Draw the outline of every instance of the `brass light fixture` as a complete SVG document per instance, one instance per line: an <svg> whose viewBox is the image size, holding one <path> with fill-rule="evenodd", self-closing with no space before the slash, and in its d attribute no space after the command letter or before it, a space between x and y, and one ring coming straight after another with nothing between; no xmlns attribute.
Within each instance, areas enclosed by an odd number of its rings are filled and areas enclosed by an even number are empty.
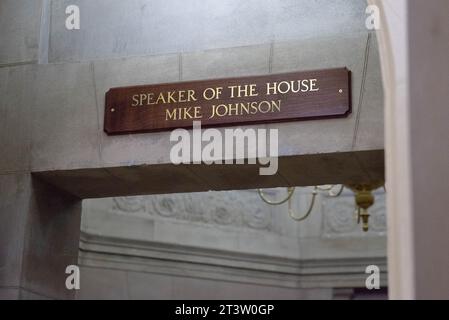
<svg viewBox="0 0 449 320"><path fill-rule="evenodd" d="M355 196L355 202L357 213L357 222L358 224L362 223L362 231L367 232L369 228L369 217L368 208L374 204L375 200L374 196L372 192L385 185L383 181L378 182L341 185L336 190L336 185L318 186L314 186L312 191L310 203L305 213L299 216L292 211L292 197L296 187L287 187L287 196L283 199L279 201L275 201L268 199L262 189L258 189L259 195L264 202L270 205L280 205L288 201L288 213L291 218L297 221L304 221L311 213L314 206L316 197L319 191L323 192L327 192L329 197L337 197L341 195L345 187L354 192Z"/></svg>
<svg viewBox="0 0 449 320"><path fill-rule="evenodd" d="M364 232L368 231L369 227L368 223L369 221L369 217L368 208L374 204L375 198L371 191L378 189L385 184L382 182L375 182L377 183L359 184L350 184L346 186L354 192L355 196L355 203L357 207L357 222L359 225L362 221L362 228Z"/></svg>

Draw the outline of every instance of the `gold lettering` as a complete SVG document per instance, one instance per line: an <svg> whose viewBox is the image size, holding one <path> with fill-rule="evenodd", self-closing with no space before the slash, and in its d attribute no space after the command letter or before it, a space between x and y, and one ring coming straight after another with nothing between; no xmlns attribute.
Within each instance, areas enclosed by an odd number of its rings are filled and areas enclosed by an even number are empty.
<svg viewBox="0 0 449 320"><path fill-rule="evenodd" d="M154 93L148 93L147 97L148 96L147 104L150 105L152 105L156 103L153 101L154 97Z"/></svg>
<svg viewBox="0 0 449 320"><path fill-rule="evenodd" d="M305 92L309 91L309 80L302 80L301 83L301 92Z"/></svg>
<svg viewBox="0 0 449 320"><path fill-rule="evenodd" d="M187 101L197 101L197 99L195 97L195 91L193 90L188 90L188 96Z"/></svg>
<svg viewBox="0 0 449 320"><path fill-rule="evenodd" d="M174 99L173 95L175 94L175 91L170 91L172 92L168 92L167 97L167 103L171 103L170 102L174 103L178 102Z"/></svg>
<svg viewBox="0 0 449 320"><path fill-rule="evenodd" d="M277 82L273 82L275 83L267 83L267 88L266 95L275 94L277 94L276 87L277 89ZM270 93L270 91L273 91L273 93Z"/></svg>
<svg viewBox="0 0 449 320"><path fill-rule="evenodd" d="M280 112L281 106L281 100L273 101L268 101L264 100L259 102L256 101L243 103L228 104L212 105L212 113L209 118L228 116L234 116L238 115L247 114L267 113Z"/></svg>
<svg viewBox="0 0 449 320"><path fill-rule="evenodd" d="M170 119L171 120L177 120L176 118L177 110L179 109L173 109L171 113L169 109L166 109L166 119L165 119L166 121Z"/></svg>
<svg viewBox="0 0 449 320"><path fill-rule="evenodd" d="M140 94L139 106L142 106L143 105L143 101L146 97L148 95L144 94Z"/></svg>
<svg viewBox="0 0 449 320"><path fill-rule="evenodd" d="M258 96L258 93L256 91L256 86L257 88L256 84L251 84L250 87L250 96Z"/></svg>
<svg viewBox="0 0 449 320"><path fill-rule="evenodd" d="M228 115L232 115L233 112L235 112L235 115L238 115L238 106L239 106L238 104L234 104L234 105L229 104L228 109Z"/></svg>
<svg viewBox="0 0 449 320"><path fill-rule="evenodd" d="M271 112L275 112L274 110L276 107L277 111L277 112L281 112L281 100L278 100L276 104L276 101L271 101Z"/></svg>
<svg viewBox="0 0 449 320"><path fill-rule="evenodd" d="M227 106L223 104L219 105L218 105L216 109L216 114L220 117L225 116L227 112ZM222 110L222 112L218 112L221 110Z"/></svg>
<svg viewBox="0 0 449 320"><path fill-rule="evenodd" d="M185 92L186 94L185 90L182 90L178 92L178 101L176 102L187 102L186 98L185 97Z"/></svg>
<svg viewBox="0 0 449 320"><path fill-rule="evenodd" d="M206 100L210 100L214 98L215 96L215 90L212 88L206 88L203 92L203 98ZM212 95L211 95L207 92L212 92Z"/></svg>
<svg viewBox="0 0 449 320"><path fill-rule="evenodd" d="M318 79L310 79L310 91L319 91L319 88L315 88L317 80Z"/></svg>
<svg viewBox="0 0 449 320"><path fill-rule="evenodd" d="M245 103L240 103L241 113L242 114L244 109L245 113L246 111L246 114L249 114L249 103L243 104Z"/></svg>
<svg viewBox="0 0 449 320"><path fill-rule="evenodd" d="M194 107L194 117L195 119L199 119L202 118L201 107L202 106L198 106Z"/></svg>
<svg viewBox="0 0 449 320"><path fill-rule="evenodd" d="M230 96L231 98L238 97L259 96L256 90L256 84L251 84L249 85L245 85L229 86L227 87L231 90L231 94Z"/></svg>
<svg viewBox="0 0 449 320"><path fill-rule="evenodd" d="M228 87L231 91L230 98L234 98L235 96L234 90L238 87L236 86L228 86Z"/></svg>
<svg viewBox="0 0 449 320"><path fill-rule="evenodd" d="M317 79L304 79L302 80L296 80L276 82L266 84L267 86L266 95L275 94L285 94L290 92L295 93L301 92L318 91L319 89L317 86Z"/></svg>
<svg viewBox="0 0 449 320"><path fill-rule="evenodd" d="M297 81L291 81L291 91L294 93L298 93L300 90L300 80L297 80ZM295 89L295 82L296 82L297 86Z"/></svg>
<svg viewBox="0 0 449 320"><path fill-rule="evenodd" d="M191 107L175 108L171 110L170 109L166 109L166 116L165 120L179 120L194 119L198 119L202 118L201 110L201 106L194 106L196 107Z"/></svg>
<svg viewBox="0 0 449 320"><path fill-rule="evenodd" d="M157 101L156 99L156 104L159 104L159 101L162 101L162 104L165 104L166 102L166 100L165 100L163 92L159 93L159 95Z"/></svg>
<svg viewBox="0 0 449 320"><path fill-rule="evenodd" d="M132 106L138 106L139 102L138 97L140 96L136 94L137 95L133 95L132 98L133 101Z"/></svg>
<svg viewBox="0 0 449 320"><path fill-rule="evenodd" d="M256 114L258 111L257 102L251 102L251 106L250 104L251 110L251 114Z"/></svg>
<svg viewBox="0 0 449 320"><path fill-rule="evenodd" d="M193 107L189 107L187 108L183 108L183 118L184 120L188 118L187 117L190 119L194 118L193 117L190 113L190 112L192 108Z"/></svg>
<svg viewBox="0 0 449 320"><path fill-rule="evenodd" d="M277 89L280 92L278 93L284 94L290 91L290 85L287 81L283 81L281 82L280 82ZM283 85L286 86L285 90L282 90L281 86Z"/></svg>
<svg viewBox="0 0 449 320"><path fill-rule="evenodd" d="M248 96L248 87L246 84L242 89L242 86L238 86L238 97L241 97L243 95L244 97Z"/></svg>
<svg viewBox="0 0 449 320"><path fill-rule="evenodd" d="M137 94L132 96L132 106L154 105L158 104L181 103L193 101L197 101L197 98L195 96L195 90L182 90L180 91L176 91L160 92L157 97L156 102L154 99L154 93L147 93Z"/></svg>
<svg viewBox="0 0 449 320"><path fill-rule="evenodd" d="M271 107L270 103L267 101L261 101L259 104L258 108L261 113L266 113L270 111ZM264 110L263 111L262 106L265 106L263 105L267 106L267 109Z"/></svg>

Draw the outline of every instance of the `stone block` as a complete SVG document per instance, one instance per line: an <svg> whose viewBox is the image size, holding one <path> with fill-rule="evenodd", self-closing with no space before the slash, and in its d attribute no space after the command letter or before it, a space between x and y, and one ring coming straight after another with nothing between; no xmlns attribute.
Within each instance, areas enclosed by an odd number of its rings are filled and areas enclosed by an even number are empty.
<svg viewBox="0 0 449 320"><path fill-rule="evenodd" d="M146 299L153 300L164 299L169 300L173 299L173 290L172 283L173 281L172 276L135 272L127 272L129 299Z"/></svg>
<svg viewBox="0 0 449 320"><path fill-rule="evenodd" d="M244 283L233 283L222 281L207 280L205 279L201 280L186 278L173 278L173 293L174 299L259 299L270 299L274 300L279 299L299 299L304 298L305 291L300 289L291 289L275 287L262 286Z"/></svg>
<svg viewBox="0 0 449 320"><path fill-rule="evenodd" d="M24 236L25 242L23 253L23 257L21 281L21 287L27 291L47 298L68 299L74 297L74 291L66 288L65 283L68 276L65 272L67 265L77 265L81 215L81 200L34 178L32 184L32 192L29 211L27 213L26 231Z"/></svg>
<svg viewBox="0 0 449 320"><path fill-rule="evenodd" d="M100 61L94 63L95 83L98 107L99 121L99 131L101 142L101 151L102 161L104 165L116 165L120 164L126 166L135 164L156 163L163 163L169 161L169 132L113 136L109 136L103 131L104 115L104 106L105 94L111 87L130 86L145 84L175 82L179 81L179 55L132 58L116 60ZM129 155L133 155L132 160Z"/></svg>
<svg viewBox="0 0 449 320"><path fill-rule="evenodd" d="M80 300L97 299L119 300L128 299L127 288L127 283L126 272L119 270L111 270L85 267L81 267L80 276L80 289L76 294L76 298Z"/></svg>
<svg viewBox="0 0 449 320"><path fill-rule="evenodd" d="M52 171L37 173L35 175L49 183L67 192L80 198L96 198L116 196L124 196L161 193L191 192L196 191L207 191L208 187L204 184L202 179L194 174L187 165L158 164L160 165L149 165L87 169L59 171Z"/></svg>
<svg viewBox="0 0 449 320"><path fill-rule="evenodd" d="M273 52L272 73L286 72L298 70L310 70L343 67L347 67L351 72L351 89L352 113L346 118L307 121L268 125L267 128L279 128L280 155L305 154L321 153L320 149L332 152L340 152L351 151L353 143L357 118L361 84L364 76L364 62L368 36L367 32L330 38L319 38L297 42L275 43ZM383 120L379 114L379 119Z"/></svg>
<svg viewBox="0 0 449 320"><path fill-rule="evenodd" d="M35 76L34 67L30 66L18 66L16 67L0 68L0 94L2 98L0 102L0 146L1 150L0 165L0 172L13 172L29 170L30 164L31 122L31 106L33 102L34 86Z"/></svg>
<svg viewBox="0 0 449 320"><path fill-rule="evenodd" d="M265 45L249 46L234 48L220 49L191 53L186 53L182 55L182 80L195 80L220 78L267 74L269 70L270 50L270 44Z"/></svg>
<svg viewBox="0 0 449 320"><path fill-rule="evenodd" d="M0 270L0 287L19 287L20 283L22 266L23 251L25 239L25 233L27 221L27 213L29 209L30 190L31 178L29 174L12 174L8 175L0 175Z"/></svg>
<svg viewBox="0 0 449 320"><path fill-rule="evenodd" d="M0 175L0 210L1 214L0 253L0 287L4 289L18 288L20 298L73 298L73 292L66 289L65 284L66 275L65 270L68 265L77 263L79 237L80 229L81 201L78 199L33 178L28 174Z"/></svg>
<svg viewBox="0 0 449 320"><path fill-rule="evenodd" d="M149 3L145 0L129 0L125 2L118 0L63 0L52 1L50 43L50 62L75 61L82 61L142 55L153 55L180 52L192 52L213 49L234 47L281 41L308 39L320 36L332 36L352 32L359 32L365 30L364 15L366 4L365 0L349 1L322 0L311 2L307 0L291 0L279 2L274 0L253 0L242 2L238 0L229 0L205 4L200 0L186 2L182 0L156 0ZM75 32L67 30L64 26L66 17L65 8L70 4L79 5L81 12L81 28Z"/></svg>
<svg viewBox="0 0 449 320"><path fill-rule="evenodd" d="M368 59L367 64L366 76L363 89L363 96L359 112L360 116L356 133L356 138L354 147L356 150L360 150L376 148L381 149L384 147L384 100L381 69L380 66L380 58L375 35L374 32L370 38Z"/></svg>
<svg viewBox="0 0 449 320"><path fill-rule="evenodd" d="M119 178L128 188L127 194L132 195L137 195L161 193L170 193L185 192L204 191L208 190L199 177L191 171L189 165L159 164L161 165L122 167L110 168L106 169L115 177Z"/></svg>
<svg viewBox="0 0 449 320"><path fill-rule="evenodd" d="M92 68L90 64L74 63L72 64L58 64L42 65L37 67L34 85L36 92L31 112L32 120L31 165L32 171L53 170L66 167L73 169L100 165L99 146L99 124L96 103Z"/></svg>
<svg viewBox="0 0 449 320"><path fill-rule="evenodd" d="M373 151L357 152L363 154L359 157L355 157L355 153L350 152L327 154L318 154L295 157L286 157L281 159L279 170L281 175L293 186L307 186L329 184L336 184L366 181L372 181L373 177L377 177L383 173L384 163L384 155L382 150L371 150ZM377 171L370 174L366 171L364 165L372 169Z"/></svg>
<svg viewBox="0 0 449 320"><path fill-rule="evenodd" d="M0 3L0 30L2 30L2 34L0 50L0 65L37 61L38 57L39 36L42 5L43 0L24 0L20 1L14 0L2 0Z"/></svg>
<svg viewBox="0 0 449 320"><path fill-rule="evenodd" d="M247 189L258 187L262 188L266 187L283 186L288 186L288 181L280 174L279 170L276 175L260 175L259 171L260 167L258 164L241 164L237 165L213 164L211 165L201 164L199 165L190 165L189 168L195 175L199 177L208 190L224 190Z"/></svg>

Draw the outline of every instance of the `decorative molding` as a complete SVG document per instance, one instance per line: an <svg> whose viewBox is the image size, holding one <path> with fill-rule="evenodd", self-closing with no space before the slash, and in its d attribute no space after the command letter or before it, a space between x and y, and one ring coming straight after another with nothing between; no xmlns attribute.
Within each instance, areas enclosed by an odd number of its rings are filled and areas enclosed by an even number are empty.
<svg viewBox="0 0 449 320"><path fill-rule="evenodd" d="M113 208L115 210L129 213L133 213L141 211L146 209L145 208L144 203L142 197L115 197L117 198L113 198L114 203Z"/></svg>
<svg viewBox="0 0 449 320"><path fill-rule="evenodd" d="M271 208L267 206L260 200L255 192L249 191L230 191L228 192L212 192L200 194L190 193L127 197L119 197L113 198L112 211L124 214L146 213L150 216L162 218L227 226L242 227L260 230L273 231L272 213Z"/></svg>
<svg viewBox="0 0 449 320"><path fill-rule="evenodd" d="M82 232L80 240L80 246L79 265L88 267L113 269L177 276L187 276L196 278L274 286L289 288L332 288L363 287L366 279L365 269L366 265L374 264L378 265L381 271L381 286L386 286L386 257L340 257L321 259L290 259L271 256L202 248L156 242L129 240L90 234Z"/></svg>

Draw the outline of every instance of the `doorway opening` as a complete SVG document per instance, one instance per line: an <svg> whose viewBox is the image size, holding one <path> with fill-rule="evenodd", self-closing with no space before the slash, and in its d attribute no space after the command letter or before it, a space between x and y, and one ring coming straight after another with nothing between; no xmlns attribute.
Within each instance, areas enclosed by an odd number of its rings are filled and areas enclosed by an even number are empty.
<svg viewBox="0 0 449 320"><path fill-rule="evenodd" d="M365 233L357 222L353 192L346 188L336 198L325 192L319 192L308 218L300 222L294 221L288 214L289 207L296 212L303 212L309 208L313 187L301 187L296 190L289 203L273 206L263 201L256 189L148 195L84 200L81 227L79 262L81 270L81 287L76 296L81 299L105 298L126 299L387 299L385 191L381 188L374 191L376 200L370 211L370 230ZM379 266L380 290L366 290L366 268L370 265ZM273 188L262 191L266 197L276 201L284 199L288 193L284 188Z"/></svg>

